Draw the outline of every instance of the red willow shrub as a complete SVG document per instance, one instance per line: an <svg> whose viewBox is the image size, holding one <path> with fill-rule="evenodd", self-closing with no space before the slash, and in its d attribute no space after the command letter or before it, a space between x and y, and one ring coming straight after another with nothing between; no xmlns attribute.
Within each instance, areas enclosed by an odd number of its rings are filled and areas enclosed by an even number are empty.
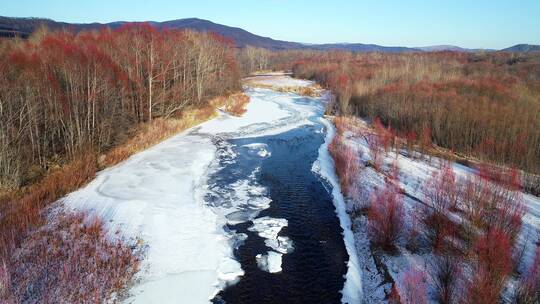
<svg viewBox="0 0 540 304"><path fill-rule="evenodd" d="M524 274L520 280L520 284L517 289L515 303L521 304L521 303L525 304L540 303L540 245L536 250L535 257L533 262Z"/></svg>
<svg viewBox="0 0 540 304"><path fill-rule="evenodd" d="M536 128L540 123L540 116L536 115L540 111L538 78L540 69L540 54L525 54L520 62L512 59L513 54L469 54L448 52L407 54L356 54L336 52L331 54L307 54L292 64L295 76L314 79L336 92L343 91L343 85L336 81L340 74L347 74L353 92L347 105L347 112L372 119L379 117L385 124L402 133L413 132L418 135L418 146L425 150L431 142L459 153L471 154L493 162L513 166L540 175L540 129Z"/></svg>
<svg viewBox="0 0 540 304"><path fill-rule="evenodd" d="M493 175L481 168L478 174L471 175L464 183L461 193L461 199L467 215L471 222L480 228L489 229L495 228L504 232L510 239L513 245L521 229L522 223L522 218L526 210L524 205L521 191L514 186L508 186L508 183L500 183L496 180L487 177ZM515 179L514 170L504 171L503 169L501 175L506 175L506 177L498 177L498 179Z"/></svg>
<svg viewBox="0 0 540 304"><path fill-rule="evenodd" d="M460 285L462 277L462 269L458 259L447 255L442 255L434 258L433 262L431 263L430 276L433 282L433 288L436 299L440 304L450 304L459 302L461 287Z"/></svg>
<svg viewBox="0 0 540 304"><path fill-rule="evenodd" d="M113 292L122 290L138 268L138 260L132 253L131 248L121 243L116 243L107 239L103 234L102 223L98 220L89 220L80 215L63 216L49 224L38 229L31 234L13 254L9 263L5 261L0 261L0 303L106 303Z"/></svg>
<svg viewBox="0 0 540 304"><path fill-rule="evenodd" d="M375 118L373 124L374 132L365 132L364 138L366 139L370 152L371 161L373 166L376 170L380 170L382 165L384 153L388 152L393 143L395 135L390 128L385 128L384 126L378 118Z"/></svg>
<svg viewBox="0 0 540 304"><path fill-rule="evenodd" d="M485 304L498 303L507 278L510 274L512 269L512 249L510 239L503 231L493 228L488 231L476 241L473 250L473 269L467 291L466 296L466 303L475 304Z"/></svg>
<svg viewBox="0 0 540 304"><path fill-rule="evenodd" d="M359 165L358 152L357 152L344 142L344 137L338 133L333 139L328 148L333 158L336 172L339 178L342 191L346 195L352 195L351 191L355 182L355 179L359 171Z"/></svg>
<svg viewBox="0 0 540 304"><path fill-rule="evenodd" d="M44 224L46 219L44 218L43 209L51 203L64 195L82 186L89 180L95 176L96 168L96 158L92 152L65 166L52 172L37 183L29 187L22 193L20 198L16 197L0 205L0 209L2 213L0 220L0 259L7 259L20 244L27 235L27 231Z"/></svg>
<svg viewBox="0 0 540 304"><path fill-rule="evenodd" d="M395 135L391 129L392 128L386 128L378 117L376 117L373 123L375 131L379 138L379 144L381 148L383 148L385 152L388 152L392 145L393 145L393 141L395 137Z"/></svg>
<svg viewBox="0 0 540 304"><path fill-rule="evenodd" d="M401 276L401 277L396 284L398 287L397 289L399 293L398 297L396 297L397 301L394 299L394 303L407 304L428 304L428 299L426 277L425 272L414 269L411 269Z"/></svg>
<svg viewBox="0 0 540 304"><path fill-rule="evenodd" d="M449 210L456 210L457 208L459 193L455 174L451 163L447 162L443 162L440 169L433 173L430 179L426 181L424 192L427 201L434 210L439 213L443 213Z"/></svg>
<svg viewBox="0 0 540 304"><path fill-rule="evenodd" d="M391 182L386 184L385 188L377 190L373 193L370 207L368 213L368 218L369 222L368 227L369 234L373 245L391 253L395 252L397 241L401 238L403 234L405 211L399 190L396 184Z"/></svg>
<svg viewBox="0 0 540 304"><path fill-rule="evenodd" d="M441 170L437 171L432 174L431 178L426 181L424 187L424 200L427 205L421 212L422 216L422 221L425 227L425 233L427 237L432 243L436 252L442 253L447 250L447 238L451 238L456 234L457 228L455 224L449 219L449 212L457 209L457 205L459 196L459 190L457 186L455 175L450 163L445 162L442 166Z"/></svg>

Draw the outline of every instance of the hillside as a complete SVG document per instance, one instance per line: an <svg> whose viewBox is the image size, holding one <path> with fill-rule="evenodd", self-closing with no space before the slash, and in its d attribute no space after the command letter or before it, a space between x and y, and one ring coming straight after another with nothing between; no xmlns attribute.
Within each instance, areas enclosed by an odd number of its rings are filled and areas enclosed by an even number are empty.
<svg viewBox="0 0 540 304"><path fill-rule="evenodd" d="M502 50L500 51L511 52L540 52L540 45L523 44L519 44Z"/></svg>
<svg viewBox="0 0 540 304"><path fill-rule="evenodd" d="M244 47L248 45L276 50L306 48L303 44L292 42L282 41L256 35L242 29L214 23L210 21L194 18L188 18L162 22L148 22L158 28L163 29L167 28L172 29L190 29L198 31L203 31L214 32L231 39L235 42L238 47ZM49 19L33 18L22 18L0 17L0 37L8 37L19 36L25 38L42 25L54 30L63 29L72 29L76 31L97 29L106 27L115 29L129 22L122 21L102 24L103 23L73 24L53 21Z"/></svg>
<svg viewBox="0 0 540 304"><path fill-rule="evenodd" d="M187 18L161 22L149 21L149 23L158 28L163 29L167 28L172 29L190 29L198 31L203 31L214 32L233 40L236 44L236 46L241 48L248 45L275 50L307 49L324 51L333 50L339 50L355 52L372 52L395 53L418 52L454 51L461 52L496 51L489 49L470 49L449 45L445 45L418 47L388 46L383 46L374 44L348 43L306 44L302 43L278 40L257 35L240 28L228 26L197 18ZM86 30L93 30L108 27L113 29L121 26L129 22L122 21L107 23L72 23L58 22L53 20L40 18L17 18L0 16L0 37L12 37L16 36L26 38L42 25L54 30L65 29L69 29L77 31ZM540 51L540 46L536 45L520 44L501 50L508 52L533 52Z"/></svg>

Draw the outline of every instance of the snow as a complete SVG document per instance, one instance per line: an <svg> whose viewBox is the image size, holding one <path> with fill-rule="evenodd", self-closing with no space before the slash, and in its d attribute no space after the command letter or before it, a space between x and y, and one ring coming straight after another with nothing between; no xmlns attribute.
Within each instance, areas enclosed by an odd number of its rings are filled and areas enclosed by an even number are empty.
<svg viewBox="0 0 540 304"><path fill-rule="evenodd" d="M268 251L268 253L263 255L264 254L258 254L256 257L257 264L260 269L267 272L272 273L282 272L281 264L282 262L282 255L283 254L272 251Z"/></svg>
<svg viewBox="0 0 540 304"><path fill-rule="evenodd" d="M102 219L111 238L120 238L133 244L143 244L144 255L136 282L129 292L130 297L125 301L131 303L207 303L223 288L236 282L243 274L241 266L234 258L233 249L248 236L224 230L224 225L244 222L252 220L257 233L266 238L265 243L271 250L257 259L270 272L280 272L282 255L293 251L292 240L279 234L287 220L267 218L255 219L259 212L270 206L271 200L266 197L266 189L254 182L255 171L250 178L230 185L233 190L225 200L228 204L214 205L207 203L204 198L209 191L206 178L214 170L217 158L234 163L236 156L231 146L224 141L221 147L218 142L220 138L240 138L276 134L304 125L311 124L313 115L324 111L324 103L289 93L278 93L267 89L245 88L251 100L247 107L247 111L241 118L222 113L216 118L179 134L110 168L99 173L93 181L83 188L67 196L59 204L67 209L86 212ZM307 86L313 83L275 75L263 80L266 84L289 86ZM271 157L270 151L263 145L247 146L261 157ZM349 293L351 276L348 272L345 295Z"/></svg>
<svg viewBox="0 0 540 304"><path fill-rule="evenodd" d="M223 114L219 117L203 124L200 127L199 132L212 134L229 133L237 132L243 128L248 128L247 133L257 133L262 125L264 128L268 124L275 123L290 116L290 112L285 109L282 109L278 103L270 102L265 98L267 94L259 94L260 89L248 89L247 92L250 97L250 101L246 108L247 112L242 117L233 117L229 115Z"/></svg>
<svg viewBox="0 0 540 304"><path fill-rule="evenodd" d="M328 150L328 146L335 135L335 130L333 126L328 120L321 118L322 123L327 127L327 131L324 144L320 147L318 160L313 164L313 171L319 174L331 184L333 200L340 223L343 230L344 240L346 249L349 256L349 260L347 264L348 269L345 276L346 280L342 292L342 302L351 304L358 303L362 303L362 281L361 276L362 272L359 266L358 255L355 245L355 241L353 233L351 229L351 221L346 209L346 206L334 168L334 164Z"/></svg>

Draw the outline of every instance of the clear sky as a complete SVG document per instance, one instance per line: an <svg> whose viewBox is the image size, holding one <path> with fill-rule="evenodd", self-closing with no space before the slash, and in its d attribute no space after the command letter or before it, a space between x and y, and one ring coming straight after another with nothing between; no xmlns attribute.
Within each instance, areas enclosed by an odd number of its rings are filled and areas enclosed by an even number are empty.
<svg viewBox="0 0 540 304"><path fill-rule="evenodd" d="M382 45L419 46L449 44L473 48L502 48L521 43L540 44L540 0L377 0L310 0L195 0L191 1L169 0L156 1L144 0L1 0L0 15L19 17L45 17L60 21L83 23L120 21L159 21L195 17L231 26L241 27L253 33L277 39L310 43L347 42L372 43Z"/></svg>

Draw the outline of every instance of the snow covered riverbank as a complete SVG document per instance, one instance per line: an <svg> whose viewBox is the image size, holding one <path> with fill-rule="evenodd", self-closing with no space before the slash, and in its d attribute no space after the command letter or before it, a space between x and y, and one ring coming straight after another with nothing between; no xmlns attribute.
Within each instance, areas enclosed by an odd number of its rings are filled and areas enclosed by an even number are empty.
<svg viewBox="0 0 540 304"><path fill-rule="evenodd" d="M361 276L362 272L360 268L354 235L352 229L351 220L349 216L344 198L341 192L339 180L335 173L334 165L328 147L335 135L335 129L331 122L325 119L320 119L327 126L327 132L325 142L319 149L319 158L313 167L313 171L317 172L331 184L332 188L332 194L337 215L339 217L341 226L344 231L344 240L347 251L349 254L348 268L345 285L343 291L343 297L342 301L345 303L362 303L363 295L362 280Z"/></svg>
<svg viewBox="0 0 540 304"><path fill-rule="evenodd" d="M413 230L421 234L426 232L420 229L422 215L429 199L426 193L426 183L444 168L445 160L416 152L408 153L404 149L397 152L393 149L388 152L380 151L380 170L374 169L373 149L368 142L369 133L367 121L354 119L346 123L343 142L359 157L360 170L353 183L359 186L355 191L355 204L350 198L348 208L355 216L353 220L354 236L358 253L359 268L362 269L363 303L385 303L392 289L392 281L400 282L409 270L416 270L426 276L428 297L434 298L433 277L433 265L437 255L425 246L419 250L410 249L408 242ZM397 176L393 177L399 187L406 212L403 218L404 224L402 236L397 245L397 253L389 254L380 251L375 251L371 245L368 234L368 219L363 208L367 207L375 190L384 188L394 171L397 167ZM524 273L526 267L532 265L540 238L540 198L521 192L520 197L525 207L522 227L517 239L516 252L520 252L518 259L518 273ZM476 170L454 162L450 162L450 168L455 176L457 185L471 179L476 174ZM516 283L515 277L508 280L506 289L503 293L504 303L510 302ZM466 221L466 217L463 212L454 211L451 215L456 222Z"/></svg>
<svg viewBox="0 0 540 304"><path fill-rule="evenodd" d="M241 222L254 219L230 216L241 206L242 200L235 200L231 208L216 208L205 203L204 196L208 192L206 178L215 169L215 159L225 150L216 148L216 138L237 138L281 133L299 126L311 124L310 118L324 110L324 102L304 103L293 94L277 93L269 90L247 88L246 93L252 98L243 117L235 117L225 114L184 132L132 157L120 164L99 173L95 180L82 189L67 196L63 201L65 207L72 210L83 211L101 218L108 228L111 237L117 237L144 245L145 254L137 280L130 292L131 297L126 301L136 303L207 303L222 289L243 275L241 265L234 259L233 248L239 237L224 230L224 225L231 221ZM261 235L268 236L268 245L274 250L258 257L258 261L271 272L281 272L281 256L291 251L293 246L287 238L273 233L274 225L265 225L260 218L253 227ZM250 194L245 204L262 209L267 208L269 201L264 199L264 191L246 180L246 183L236 185L238 192ZM354 304L358 298L359 286L353 274L358 272L354 258L350 258L344 299ZM308 86L311 82L295 80L287 76L274 76L273 80L266 77L264 81L277 85L293 86ZM346 238L350 238L349 226L342 214L344 209L337 200L336 206ZM252 145L246 148L254 150L261 157L271 157L262 145ZM268 218L265 223L276 222L280 227L288 225L286 220ZM347 250L353 257L356 252L348 241ZM255 201L250 198L254 190L259 198ZM325 162L324 170L330 170L331 163ZM227 155L230 159L234 162L234 155ZM262 231L267 227L272 231Z"/></svg>

